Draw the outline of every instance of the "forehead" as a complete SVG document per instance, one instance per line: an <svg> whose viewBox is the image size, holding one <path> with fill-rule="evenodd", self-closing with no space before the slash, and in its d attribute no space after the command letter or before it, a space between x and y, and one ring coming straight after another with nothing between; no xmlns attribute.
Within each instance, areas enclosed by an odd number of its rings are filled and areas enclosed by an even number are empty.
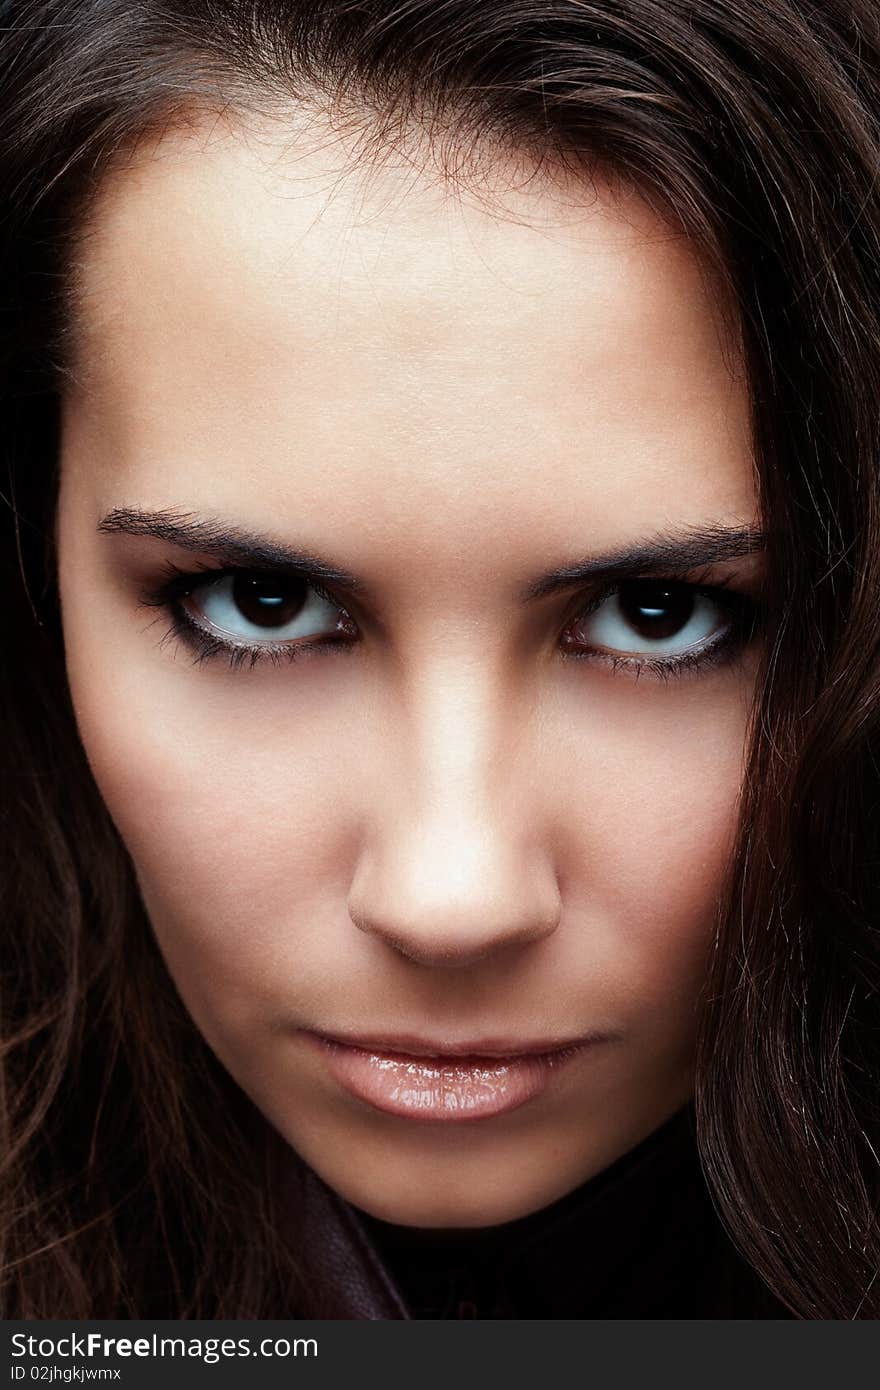
<svg viewBox="0 0 880 1390"><path fill-rule="evenodd" d="M725 335L717 294L689 245L633 194L605 184L532 178L513 186L500 164L491 201L456 190L436 172L403 158L367 170L325 127L266 120L230 125L209 120L165 132L108 175L92 211L75 265L81 347L71 405L99 442L88 458L110 505L123 478L141 505L191 502L212 507L265 530L267 497L294 511L326 506L331 483L344 518L347 496L386 522L424 528L437 507L464 530L494 517L516 497L528 526L539 516L569 544L572 506L583 505L605 543L661 521L750 516L754 503L745 384Z"/></svg>

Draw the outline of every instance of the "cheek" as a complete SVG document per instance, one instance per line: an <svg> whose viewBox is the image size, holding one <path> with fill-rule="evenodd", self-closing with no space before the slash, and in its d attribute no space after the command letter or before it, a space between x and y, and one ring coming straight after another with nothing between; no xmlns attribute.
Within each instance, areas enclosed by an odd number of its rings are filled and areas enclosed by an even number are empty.
<svg viewBox="0 0 880 1390"><path fill-rule="evenodd" d="M592 737L579 762L577 797L572 796L570 782L566 818L563 893L570 918L587 926L596 976L605 980L627 1012L633 1029L645 1036L687 1029L711 949L716 910L735 840L748 715L747 688L727 678L693 684L690 690L636 692L621 685L620 697L601 712L605 737Z"/></svg>
<svg viewBox="0 0 880 1390"><path fill-rule="evenodd" d="M328 903L344 904L351 867L348 804L354 769L336 752L336 712L322 711L317 696L319 682L304 680L297 698L279 699L277 684L287 673L234 687L235 676L216 677L184 668L159 674L133 662L118 679L104 652L103 665L85 648L72 651L67 665L79 729L96 783L131 857L147 912L169 968L199 1024L219 1010L230 1022L270 1010L279 993L278 980L302 981L311 938L327 926Z"/></svg>

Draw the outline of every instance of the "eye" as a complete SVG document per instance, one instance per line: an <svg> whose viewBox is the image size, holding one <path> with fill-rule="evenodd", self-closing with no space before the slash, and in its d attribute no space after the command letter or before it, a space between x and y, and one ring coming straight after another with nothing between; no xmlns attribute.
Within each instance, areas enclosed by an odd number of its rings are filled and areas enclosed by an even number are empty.
<svg viewBox="0 0 880 1390"><path fill-rule="evenodd" d="M316 580L296 571L263 571L233 567L220 569L202 564L192 570L183 570L171 561L163 565L161 581L142 588L139 599L141 606L157 608L171 620L163 639L177 638L192 654L198 665L224 656L233 671L267 662L273 665L307 654L352 651L360 630L350 615Z"/></svg>
<svg viewBox="0 0 880 1390"><path fill-rule="evenodd" d="M625 582L601 596L566 629L562 643L570 655L591 656L638 669L646 666L658 674L719 662L748 640L755 623L756 607L745 595L720 586L702 586L670 579L640 579Z"/></svg>
<svg viewBox="0 0 880 1390"><path fill-rule="evenodd" d="M258 645L261 638L268 644L287 643L299 638L351 634L351 620L345 610L304 577L293 575L271 575L242 570L224 573L217 579L192 586L182 606L188 614L196 613L196 625L209 635L235 639L236 643L248 647Z"/></svg>

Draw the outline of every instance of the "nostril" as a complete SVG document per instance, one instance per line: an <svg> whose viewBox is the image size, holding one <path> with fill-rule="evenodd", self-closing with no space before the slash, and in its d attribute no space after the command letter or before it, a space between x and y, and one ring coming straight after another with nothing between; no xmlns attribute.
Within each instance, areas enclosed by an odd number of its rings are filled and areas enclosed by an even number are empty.
<svg viewBox="0 0 880 1390"><path fill-rule="evenodd" d="M531 946L554 932L562 916L561 896L553 855L525 843L521 834L495 820L488 824L460 816L454 827L447 818L442 821L396 816L381 839L374 839L359 856L348 893L349 918L360 931L383 942L399 956L421 965L458 967Z"/></svg>

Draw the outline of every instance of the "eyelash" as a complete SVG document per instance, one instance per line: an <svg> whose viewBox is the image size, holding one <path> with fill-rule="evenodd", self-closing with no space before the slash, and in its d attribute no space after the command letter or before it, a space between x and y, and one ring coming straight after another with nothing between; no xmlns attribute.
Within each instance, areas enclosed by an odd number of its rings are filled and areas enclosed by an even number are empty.
<svg viewBox="0 0 880 1390"><path fill-rule="evenodd" d="M607 582L579 607L566 624L566 630L589 615L627 584L649 581L679 586L693 594L707 597L728 613L729 621L721 636L681 655L660 658L620 655L596 649L563 651L563 660L596 660L616 671L622 669L639 677L644 671L661 680L729 664L754 636L761 622L761 606L746 594L729 588L729 580L708 584L690 581L680 574L670 573ZM164 580L140 594L141 605L165 609L171 621L162 642L176 636L192 654L195 665L225 655L231 668L237 671L249 662L250 669L266 660L275 666L321 648L349 652L353 646L351 638L322 637L278 644L232 643L210 635L186 613L181 601L202 587L240 573L258 575L260 570L205 565L186 571L168 561L163 568ZM309 575L299 575L318 596L345 612L344 606Z"/></svg>
<svg viewBox="0 0 880 1390"><path fill-rule="evenodd" d="M763 611L759 602L741 591L732 589L730 579L709 584L687 579L682 573L668 572L636 577L623 581L610 581L592 596L585 606L580 606L566 628L588 616L626 585L648 582L680 587L695 597L706 596L727 614L728 623L719 636L677 656L653 657L620 655L597 649L563 651L564 660L588 660L606 665L614 672L622 669L638 678L644 672L662 681L731 664L760 631L763 624Z"/></svg>
<svg viewBox="0 0 880 1390"><path fill-rule="evenodd" d="M237 671L249 662L250 670L265 660L276 666L283 662L296 660L305 653L320 648L347 652L353 645L349 638L333 638L323 637L276 644L265 643L250 645L244 642L230 642L213 637L188 615L181 600L209 583L217 583L224 578L243 573L256 576L262 572L250 568L203 565L188 571L181 569L172 562L167 562L163 569L165 577L156 587L145 590L139 597L143 606L154 606L166 611L171 621L170 626L162 640L172 637L178 638L193 655L194 665L225 655L231 668ZM296 575L306 581L311 589L326 601L341 609L343 605L309 575Z"/></svg>

